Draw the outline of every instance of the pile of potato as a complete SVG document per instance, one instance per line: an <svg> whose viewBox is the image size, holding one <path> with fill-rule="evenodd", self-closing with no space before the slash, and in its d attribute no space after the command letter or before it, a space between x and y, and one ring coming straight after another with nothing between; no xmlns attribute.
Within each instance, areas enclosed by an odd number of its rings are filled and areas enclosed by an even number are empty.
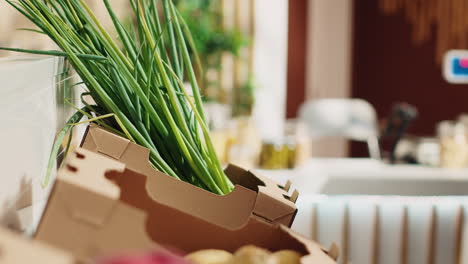
<svg viewBox="0 0 468 264"><path fill-rule="evenodd" d="M234 254L221 250L202 250L190 254L185 257L188 261L194 264L300 264L301 255L295 251L289 250L284 250L273 252L253 246L245 246L236 251Z"/></svg>

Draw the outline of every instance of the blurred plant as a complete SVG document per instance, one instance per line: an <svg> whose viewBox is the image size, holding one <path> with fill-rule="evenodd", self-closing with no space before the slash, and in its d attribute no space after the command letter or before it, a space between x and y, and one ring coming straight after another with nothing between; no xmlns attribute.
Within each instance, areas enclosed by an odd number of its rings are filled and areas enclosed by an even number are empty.
<svg viewBox="0 0 468 264"><path fill-rule="evenodd" d="M250 75L247 81L243 86L237 88L235 95L234 93L233 112L233 116L251 116L252 112L255 101L254 93L256 85L254 78Z"/></svg>
<svg viewBox="0 0 468 264"><path fill-rule="evenodd" d="M218 72L222 69L221 62L221 54L228 53L238 57L240 53L241 48L249 44L249 38L237 29L228 30L223 28L223 16L220 5L222 1L202 0L176 0L175 3L187 23L188 27L192 33L194 45L196 51L191 54L198 53L200 60L199 64L201 64L198 71L205 100L210 101L211 100L220 101L224 95L219 83L208 76L214 72Z"/></svg>

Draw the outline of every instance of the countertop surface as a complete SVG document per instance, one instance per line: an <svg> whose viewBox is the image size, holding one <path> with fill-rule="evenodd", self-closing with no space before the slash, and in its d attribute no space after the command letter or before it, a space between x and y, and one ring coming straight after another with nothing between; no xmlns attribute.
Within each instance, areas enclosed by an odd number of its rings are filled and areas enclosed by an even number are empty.
<svg viewBox="0 0 468 264"><path fill-rule="evenodd" d="M304 193L339 194L347 195L352 194L387 195L463 195L468 194L468 169L454 169L438 168L415 165L391 165L377 160L367 159L337 158L313 158L300 167L289 170L253 170L258 173L274 179L280 183L284 183L288 180L292 181L295 187Z"/></svg>

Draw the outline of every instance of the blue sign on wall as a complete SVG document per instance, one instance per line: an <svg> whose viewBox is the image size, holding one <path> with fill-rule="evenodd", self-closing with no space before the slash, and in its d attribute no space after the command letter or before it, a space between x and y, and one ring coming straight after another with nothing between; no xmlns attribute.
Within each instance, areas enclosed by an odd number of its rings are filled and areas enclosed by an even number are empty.
<svg viewBox="0 0 468 264"><path fill-rule="evenodd" d="M445 55L444 62L444 77L449 83L462 84L468 84L468 50L451 50Z"/></svg>

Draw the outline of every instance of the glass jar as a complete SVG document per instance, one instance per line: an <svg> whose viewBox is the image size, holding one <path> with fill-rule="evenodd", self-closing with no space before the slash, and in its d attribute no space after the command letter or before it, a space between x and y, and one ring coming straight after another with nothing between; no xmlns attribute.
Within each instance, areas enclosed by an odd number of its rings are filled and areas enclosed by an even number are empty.
<svg viewBox="0 0 468 264"><path fill-rule="evenodd" d="M468 148L466 135L465 131L465 127L461 122L444 121L439 123L437 130L440 146L440 166L447 168L461 168L465 167L468 159Z"/></svg>
<svg viewBox="0 0 468 264"><path fill-rule="evenodd" d="M416 158L419 164L427 166L436 167L438 167L440 162L440 145L437 139L435 138L430 137L426 137L424 138L420 138L417 145L416 152Z"/></svg>

